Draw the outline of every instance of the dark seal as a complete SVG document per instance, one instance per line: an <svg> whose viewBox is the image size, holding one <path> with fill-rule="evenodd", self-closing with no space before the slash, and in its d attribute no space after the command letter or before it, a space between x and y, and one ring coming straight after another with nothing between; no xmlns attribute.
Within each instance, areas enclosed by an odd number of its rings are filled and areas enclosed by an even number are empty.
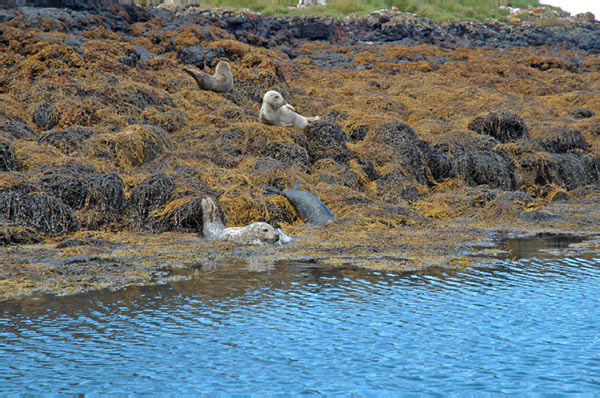
<svg viewBox="0 0 600 398"><path fill-rule="evenodd" d="M285 196L295 208L300 218L306 223L312 224L320 226L328 223L333 220L334 216L324 203L311 193L298 189L298 185L296 184L293 189L282 191L273 187L267 187L267 193L274 194L279 194Z"/></svg>

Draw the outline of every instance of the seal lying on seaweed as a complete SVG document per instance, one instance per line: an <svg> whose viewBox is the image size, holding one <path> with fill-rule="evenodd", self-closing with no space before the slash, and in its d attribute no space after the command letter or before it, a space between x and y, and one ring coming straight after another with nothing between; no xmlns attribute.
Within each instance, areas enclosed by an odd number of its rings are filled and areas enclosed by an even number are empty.
<svg viewBox="0 0 600 398"><path fill-rule="evenodd" d="M303 128L312 122L320 121L320 116L312 117L306 117L298 114L293 107L285 101L280 93L271 89L265 93L259 115L259 121L264 124Z"/></svg>
<svg viewBox="0 0 600 398"><path fill-rule="evenodd" d="M324 203L311 193L298 189L298 184L296 183L293 189L282 191L273 187L266 187L267 193L284 195L295 208L299 216L304 222L320 226L328 223L333 220L334 216Z"/></svg>
<svg viewBox="0 0 600 398"><path fill-rule="evenodd" d="M201 90L208 90L216 92L229 92L233 87L233 78L229 63L225 61L219 61L216 67L215 74L212 76L204 72L188 68L183 68L184 71L194 78Z"/></svg>
<svg viewBox="0 0 600 398"><path fill-rule="evenodd" d="M217 206L212 198L208 197L201 200L203 223L203 234L206 239L214 241L228 241L240 244L248 244L261 245L264 243L274 243L279 241L280 236L279 232L270 225L264 222L257 222L241 227L232 227L226 228L222 222L219 215Z"/></svg>

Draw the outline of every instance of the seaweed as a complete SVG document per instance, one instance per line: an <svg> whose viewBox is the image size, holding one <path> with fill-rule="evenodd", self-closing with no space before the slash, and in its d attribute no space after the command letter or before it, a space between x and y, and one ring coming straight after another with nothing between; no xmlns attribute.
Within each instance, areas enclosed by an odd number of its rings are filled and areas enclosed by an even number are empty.
<svg viewBox="0 0 600 398"><path fill-rule="evenodd" d="M521 117L514 113L506 110L490 112L483 116L478 117L469 122L468 128L480 134L485 134L493 137L499 141L505 143L528 137L528 129Z"/></svg>

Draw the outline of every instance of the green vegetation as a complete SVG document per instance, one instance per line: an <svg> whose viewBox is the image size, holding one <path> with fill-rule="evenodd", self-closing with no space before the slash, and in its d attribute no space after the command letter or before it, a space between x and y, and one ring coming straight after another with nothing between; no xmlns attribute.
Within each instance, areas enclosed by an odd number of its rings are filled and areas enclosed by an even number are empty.
<svg viewBox="0 0 600 398"><path fill-rule="evenodd" d="M177 4L188 5L196 5L207 8L220 7L226 7L245 8L266 14L287 15L296 15L317 14L337 17L350 14L364 15L376 10L394 7L401 11L413 13L430 18L436 21L460 19L471 19L482 20L488 18L502 19L507 17L507 12L498 7L503 6L526 8L530 6L539 6L539 2L535 0L329 0L328 5L318 7L296 8L298 0L176 0ZM162 0L135 0L137 4L148 5L157 5Z"/></svg>

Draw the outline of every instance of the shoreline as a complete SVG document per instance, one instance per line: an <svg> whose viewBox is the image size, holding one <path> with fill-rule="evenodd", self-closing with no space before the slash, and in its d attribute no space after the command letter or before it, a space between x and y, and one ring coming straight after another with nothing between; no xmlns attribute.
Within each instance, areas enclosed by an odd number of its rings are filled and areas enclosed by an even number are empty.
<svg viewBox="0 0 600 398"><path fill-rule="evenodd" d="M0 66L0 243L0 300L45 293L72 294L88 290L160 283L180 277L172 268L189 269L238 261L259 265L282 261L308 261L396 270L416 270L431 265L466 267L493 260L499 249L494 238L507 232L529 236L542 232L600 234L600 32L600 22L578 22L575 28L461 21L438 24L402 13L384 12L362 18L333 20L323 17L265 17L257 14L187 9L177 15L166 10L119 6L99 13L61 9L0 10ZM202 241L200 199L214 196L230 227L262 220L301 240L285 246L245 247ZM302 113L321 116L322 122L301 130L258 124L258 111L264 91L275 88ZM334 213L337 221L319 229L302 224L292 205L283 196L266 196L265 187L290 188L295 182L321 199ZM181 67L212 68L220 59L231 63L235 90L225 94L200 91Z"/></svg>

